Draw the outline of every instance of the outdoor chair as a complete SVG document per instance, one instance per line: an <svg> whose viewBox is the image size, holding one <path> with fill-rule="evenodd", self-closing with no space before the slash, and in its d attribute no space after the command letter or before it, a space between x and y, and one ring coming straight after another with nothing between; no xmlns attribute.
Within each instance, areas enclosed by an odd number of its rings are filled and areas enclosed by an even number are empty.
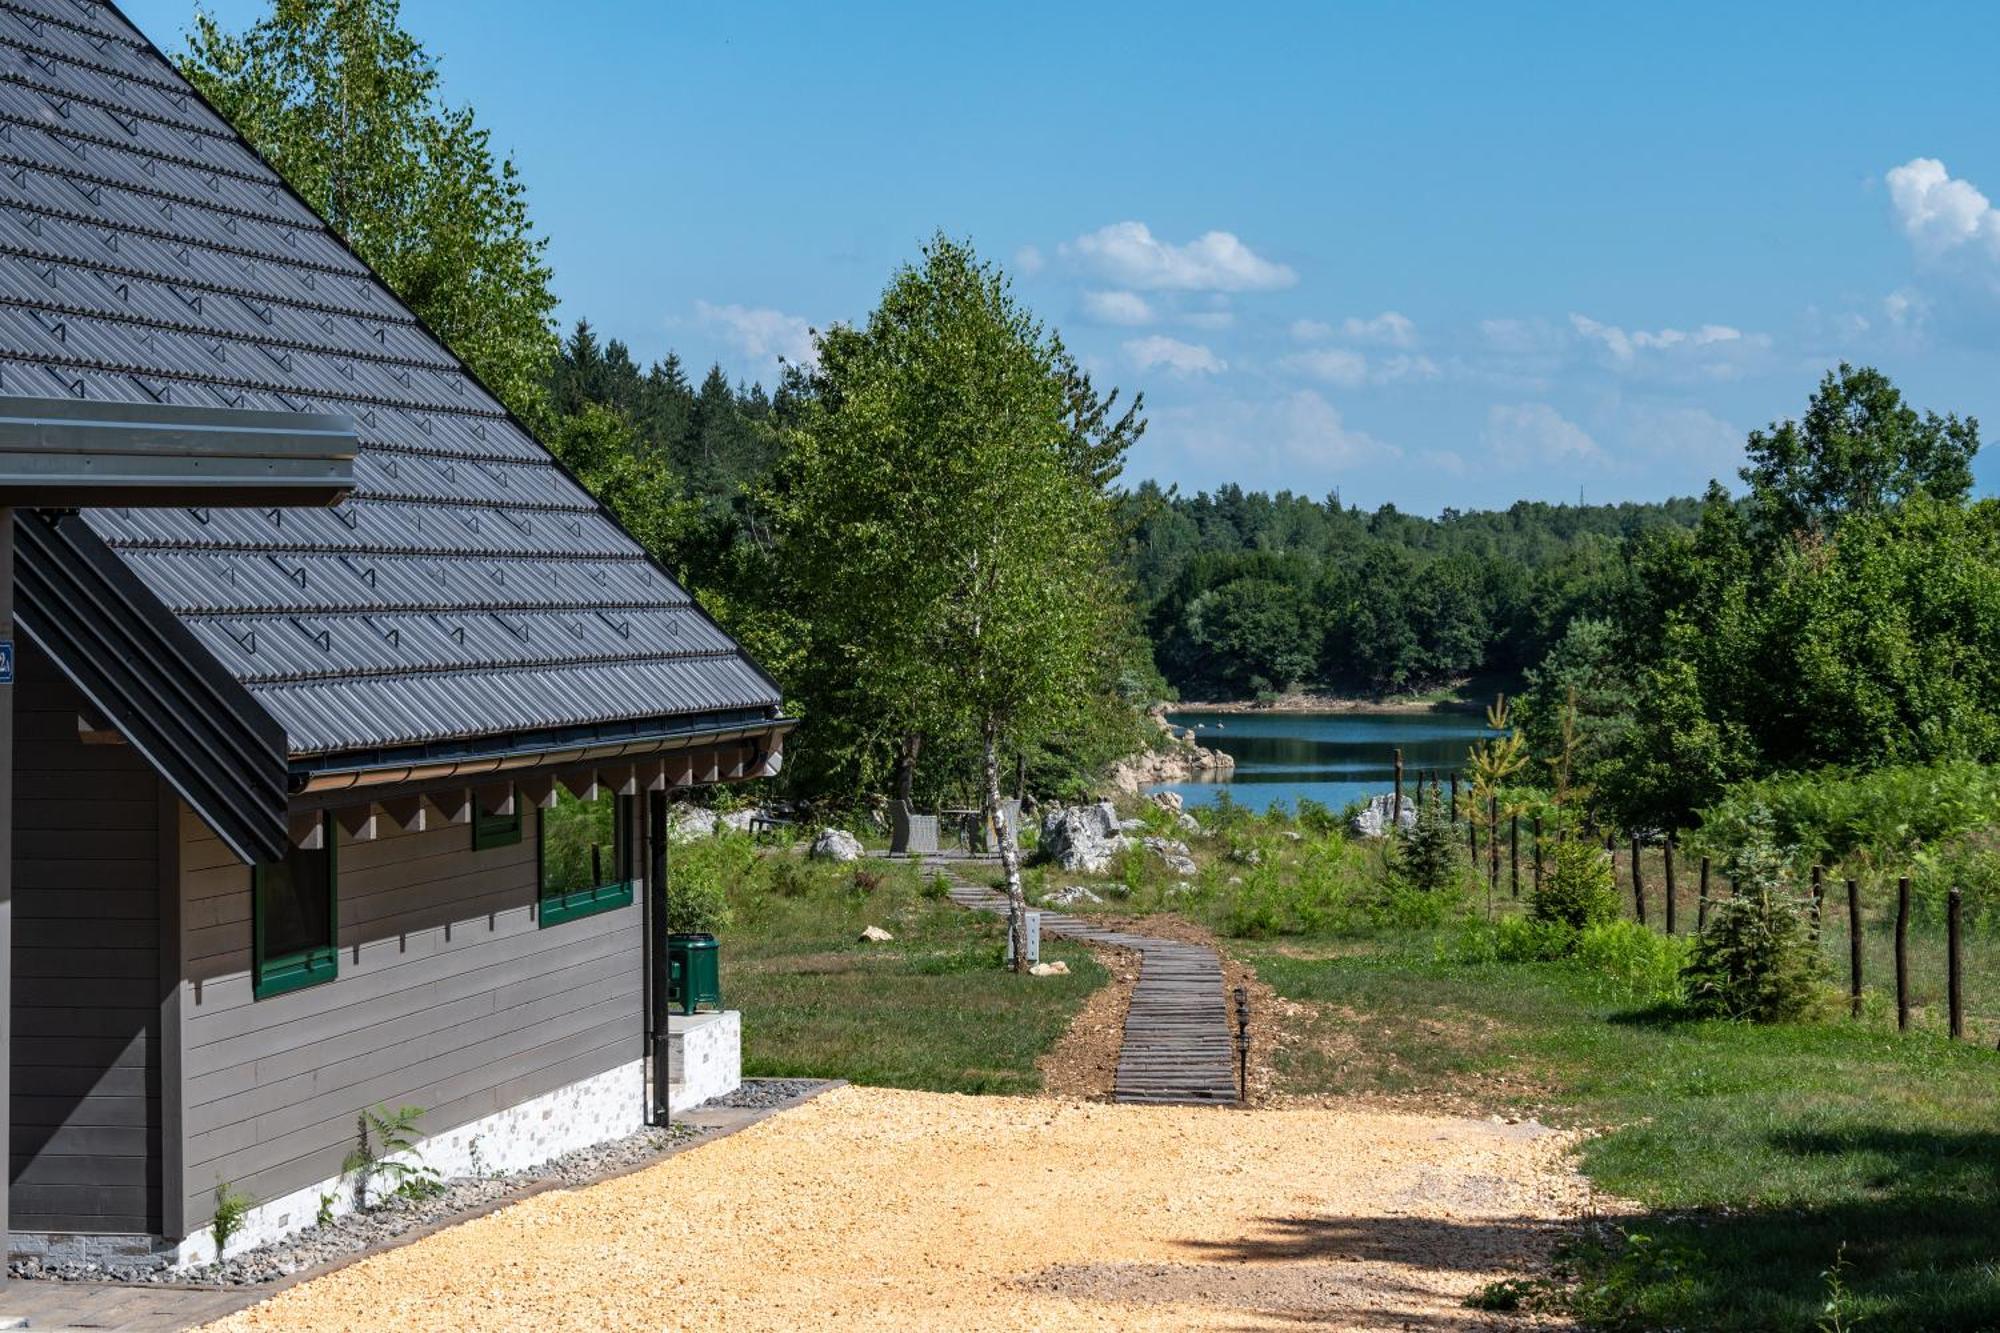
<svg viewBox="0 0 2000 1333"><path fill-rule="evenodd" d="M892 854L920 855L935 854L939 851L938 841L939 823L937 816L915 814L906 801L896 800L891 805L891 839L890 850Z"/></svg>

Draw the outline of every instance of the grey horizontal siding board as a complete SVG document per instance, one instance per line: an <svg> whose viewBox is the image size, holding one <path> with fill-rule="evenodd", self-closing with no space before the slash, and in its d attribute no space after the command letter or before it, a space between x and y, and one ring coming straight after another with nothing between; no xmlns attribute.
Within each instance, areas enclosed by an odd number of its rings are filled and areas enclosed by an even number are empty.
<svg viewBox="0 0 2000 1333"><path fill-rule="evenodd" d="M329 511L88 510L79 521L112 549L157 603L187 620L209 660L257 690L256 705L282 726L291 753L320 756L599 723L780 707L777 688L324 225L144 40L81 39L61 25L79 12L60 0L25 0L46 32L0 8L0 50L11 76L0 84L1 153L15 168L0 175L0 392L68 392L86 398L336 411L356 419L361 441L354 498ZM54 554L24 551L29 576ZM362 615L389 618L380 628L352 623Z"/></svg>
<svg viewBox="0 0 2000 1333"><path fill-rule="evenodd" d="M279 1104L255 1116L191 1134L186 1145L190 1170L228 1157L262 1158L307 1144L334 1143L347 1136L362 1108L396 1104L412 1087L423 1089L426 1109L493 1084L495 1069L601 1030L616 1030L635 1020L637 1005L614 987L592 987L579 1008L563 1003L528 1007L522 1014L467 1023L461 1033L450 1033L382 1051L379 1059L359 1058L321 1081L308 1074L298 1086L271 1090ZM223 1102L224 1114L235 1114L235 1108Z"/></svg>
<svg viewBox="0 0 2000 1333"><path fill-rule="evenodd" d="M219 1015L206 1015L188 1034L210 1078L244 1070L238 1077L253 1082L311 1069L321 1056L336 1060L350 1051L350 1043L397 1043L445 1025L441 1015L478 1018L477 1004L496 1010L518 990L529 994L547 977L563 977L565 985L581 985L591 974L637 967L638 943L615 937L572 937L530 954L519 947L527 941L515 935L461 955L438 955L430 951L381 972L341 977L350 988L336 1011L315 1017L288 1017L261 1003ZM190 1076L187 1099L193 1105L228 1095ZM223 1087L236 1088L236 1078Z"/></svg>
<svg viewBox="0 0 2000 1333"><path fill-rule="evenodd" d="M15 802L14 931L9 1151L14 1226L26 1228L37 1214L94 1218L90 1229L150 1230L160 1215L164 1195L158 1169L159 1130L157 1062L159 802L25 799ZM129 782L157 786L143 758L131 748L85 746L75 725L85 701L42 654L27 646L17 656L13 708L40 761L62 770L88 757ZM106 902L119 905L118 916L99 915Z"/></svg>
<svg viewBox="0 0 2000 1333"><path fill-rule="evenodd" d="M638 1058L637 1039L629 1033L611 1032L601 1044L572 1043L549 1063L497 1086L433 1107L423 1126L426 1132L467 1123ZM270 1198L339 1174L344 1146L335 1143L233 1179L235 1184L253 1198ZM212 1186L204 1191L191 1177L185 1206L190 1217L206 1218L212 1209Z"/></svg>
<svg viewBox="0 0 2000 1333"><path fill-rule="evenodd" d="M389 825L370 843L341 842L342 973L335 982L258 1001L249 997L247 938L200 963L191 956L248 922L249 876L241 868L217 864L212 833L184 814L179 821L184 946L202 983L182 985L181 1204L190 1227L207 1220L215 1179L229 1179L255 1198L268 1199L337 1174L362 1106L424 1105L423 1133L437 1133L639 1057L644 957L636 908L624 908L541 929L534 920L536 851L532 834L517 846L473 853L466 825L410 833ZM349 899L350 874L367 892Z"/></svg>

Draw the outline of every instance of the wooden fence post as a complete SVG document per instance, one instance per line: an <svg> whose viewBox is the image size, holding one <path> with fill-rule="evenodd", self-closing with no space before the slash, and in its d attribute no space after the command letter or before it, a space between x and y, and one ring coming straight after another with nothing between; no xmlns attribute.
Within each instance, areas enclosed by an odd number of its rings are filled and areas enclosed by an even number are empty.
<svg viewBox="0 0 2000 1333"><path fill-rule="evenodd" d="M1390 824L1392 832L1399 831L1404 789L1404 756L1401 748L1395 748L1394 753L1394 802Z"/></svg>
<svg viewBox="0 0 2000 1333"><path fill-rule="evenodd" d="M1811 912L1810 921L1811 941L1816 946L1820 943L1824 893L1823 873L1822 866L1814 865L1811 869Z"/></svg>
<svg viewBox="0 0 2000 1333"><path fill-rule="evenodd" d="M1948 993L1949 1036L1954 1040L1963 1039L1964 1032L1961 921L1962 923L1962 892L1955 886L1949 890L1947 907Z"/></svg>
<svg viewBox="0 0 2000 1333"><path fill-rule="evenodd" d="M1520 821L1518 811L1510 816L1510 884L1511 898L1519 899L1520 881Z"/></svg>
<svg viewBox="0 0 2000 1333"><path fill-rule="evenodd" d="M1459 785L1458 774L1455 770L1449 774L1449 787L1450 815L1452 820L1457 820L1459 813Z"/></svg>
<svg viewBox="0 0 2000 1333"><path fill-rule="evenodd" d="M1677 933L1677 893L1673 836L1669 833L1664 841L1664 853L1665 905L1664 922L1666 934L1671 935Z"/></svg>
<svg viewBox="0 0 2000 1333"><path fill-rule="evenodd" d="M1638 836L1634 835L1630 840L1631 860L1631 878L1637 923L1643 926L1647 924L1647 906L1642 876L1641 861L1642 844Z"/></svg>
<svg viewBox="0 0 2000 1333"><path fill-rule="evenodd" d="M1531 839L1532 867L1532 891L1538 893L1541 887L1543 867L1543 829L1541 816L1537 814L1532 818Z"/></svg>
<svg viewBox="0 0 2000 1333"><path fill-rule="evenodd" d="M1906 1032L1910 1025L1910 1008L1908 938L1911 903L1911 890L1909 876L1901 876L1898 882L1898 899L1894 941L1894 963L1898 1030Z"/></svg>
<svg viewBox="0 0 2000 1333"><path fill-rule="evenodd" d="M1489 890L1496 893L1500 874L1500 855L1497 794L1489 796L1488 812L1489 872Z"/></svg>
<svg viewBox="0 0 2000 1333"><path fill-rule="evenodd" d="M1705 855L1700 858L1699 869L1697 913L1697 934L1704 933L1709 906L1710 866L1710 858Z"/></svg>
<svg viewBox="0 0 2000 1333"><path fill-rule="evenodd" d="M1859 885L1857 878L1849 877L1846 881L1848 909L1851 1018L1861 1018L1863 1002L1863 958L1861 905Z"/></svg>

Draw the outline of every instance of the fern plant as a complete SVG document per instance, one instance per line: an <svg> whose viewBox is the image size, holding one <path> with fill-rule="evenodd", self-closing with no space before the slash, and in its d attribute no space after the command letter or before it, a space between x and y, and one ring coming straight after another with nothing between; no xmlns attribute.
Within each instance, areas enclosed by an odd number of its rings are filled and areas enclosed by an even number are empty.
<svg viewBox="0 0 2000 1333"><path fill-rule="evenodd" d="M359 1212L370 1207L371 1192L378 1179L388 1183L390 1192L410 1197L425 1197L430 1185L442 1186L436 1170L421 1163L416 1125L425 1112L421 1107L405 1105L392 1112L384 1106L361 1111L357 1118L356 1145L343 1162L343 1174L351 1180L355 1207Z"/></svg>
<svg viewBox="0 0 2000 1333"><path fill-rule="evenodd" d="M240 1233L251 1207L251 1199L227 1181L218 1180L214 1194L214 1210L211 1225L218 1260L222 1257L231 1238Z"/></svg>

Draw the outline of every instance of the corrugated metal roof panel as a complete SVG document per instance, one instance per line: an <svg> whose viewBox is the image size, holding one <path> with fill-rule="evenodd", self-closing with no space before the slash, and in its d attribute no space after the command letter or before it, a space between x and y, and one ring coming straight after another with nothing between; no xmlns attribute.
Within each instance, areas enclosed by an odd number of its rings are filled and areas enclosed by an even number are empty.
<svg viewBox="0 0 2000 1333"><path fill-rule="evenodd" d="M0 392L340 412L357 421L356 494L334 510L89 510L83 521L283 727L295 754L322 755L780 705L772 685L372 276L112 8L79 0L8 0L0 9Z"/></svg>

